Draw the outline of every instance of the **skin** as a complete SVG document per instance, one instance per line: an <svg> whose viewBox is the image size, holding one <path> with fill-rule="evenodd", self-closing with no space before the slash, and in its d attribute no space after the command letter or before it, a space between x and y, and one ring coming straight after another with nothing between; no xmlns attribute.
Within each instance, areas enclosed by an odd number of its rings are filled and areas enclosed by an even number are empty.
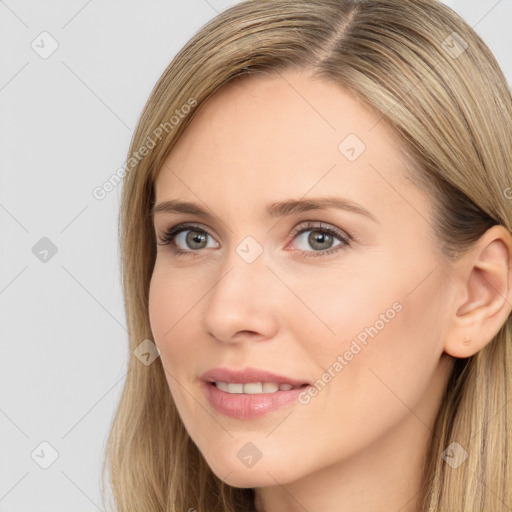
<svg viewBox="0 0 512 512"><path fill-rule="evenodd" d="M185 427L215 474L234 487L257 487L257 504L262 511L415 511L427 446L454 358L471 356L491 340L511 311L511 235L501 227L491 228L465 257L453 264L440 254L428 222L432 202L407 179L408 162L399 140L384 122L337 85L313 78L307 69L269 77L258 76L228 84L203 105L165 161L155 185L157 203L172 199L195 202L216 217L211 220L189 214L159 213L154 216L155 235L161 240L168 228L184 222L199 224L210 235L201 249L186 244L184 231L174 242L190 253L176 257L173 244L159 245L150 288L150 322L172 394ZM216 366L257 367L313 383L346 352L357 335L377 321L396 302L403 307L307 405L296 403L254 420L228 418L212 409L200 385L200 374ZM331 208L294 214L278 219L264 217L265 204L287 200L328 196L344 197L363 206L375 216L376 221L357 213ZM316 233L320 222L352 236L347 247L336 238L312 247L307 237ZM349 161L337 147L350 134L356 134L367 148L355 161ZM264 251L250 264L238 255L236 247L250 235ZM255 465L246 468L236 454L249 441L263 454ZM293 227L314 223L305 234L290 236ZM469 346L462 345L467 334L473 340ZM331 254L315 255L329 249L339 250Z"/></svg>

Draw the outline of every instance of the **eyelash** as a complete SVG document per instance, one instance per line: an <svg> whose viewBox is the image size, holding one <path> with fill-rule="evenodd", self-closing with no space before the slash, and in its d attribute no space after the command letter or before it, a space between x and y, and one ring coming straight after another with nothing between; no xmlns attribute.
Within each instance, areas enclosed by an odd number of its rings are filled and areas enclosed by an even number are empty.
<svg viewBox="0 0 512 512"><path fill-rule="evenodd" d="M338 252L351 246L350 242L353 238L348 234L344 233L333 227L324 227L321 225L316 225L308 221L306 226L302 224L293 229L290 235L292 239L305 232L310 231L316 231L329 234L339 239L342 243L333 248L320 251L310 251L296 250L301 256L310 257L324 256ZM199 225L191 224L180 224L173 227L169 228L159 240L158 245L174 245L174 240L177 235L184 231L192 230L211 236L208 232ZM194 257L199 255L193 254L202 250L182 250L175 247L173 249L174 254L179 257L191 255Z"/></svg>

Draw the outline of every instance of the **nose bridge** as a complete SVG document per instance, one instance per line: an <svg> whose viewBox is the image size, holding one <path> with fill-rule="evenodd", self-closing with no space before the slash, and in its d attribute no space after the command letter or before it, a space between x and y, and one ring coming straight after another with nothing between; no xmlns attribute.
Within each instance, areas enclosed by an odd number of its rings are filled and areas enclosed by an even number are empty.
<svg viewBox="0 0 512 512"><path fill-rule="evenodd" d="M275 323L269 290L272 275L267 266L262 247L252 237L248 237L231 249L222 265L218 267L219 271L214 285L206 299L203 320L204 328L217 339L227 341L233 338L238 331L250 331L266 336L271 336L271 332Z"/></svg>
<svg viewBox="0 0 512 512"><path fill-rule="evenodd" d="M266 266L267 260L264 253L264 247L251 235L243 237L238 243L231 246L220 269L219 276L220 279L212 292L216 294L226 294L228 300L231 295L235 300L237 295L243 298L251 298L246 296L249 290L259 294L257 284L267 281L266 275L270 272Z"/></svg>

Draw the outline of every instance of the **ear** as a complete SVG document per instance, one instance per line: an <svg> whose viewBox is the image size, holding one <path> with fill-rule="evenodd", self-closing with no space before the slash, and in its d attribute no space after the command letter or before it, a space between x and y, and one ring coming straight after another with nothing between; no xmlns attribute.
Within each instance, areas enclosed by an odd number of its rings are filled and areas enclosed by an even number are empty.
<svg viewBox="0 0 512 512"><path fill-rule="evenodd" d="M454 357L465 358L472 356L492 341L512 311L512 234L504 226L496 225L487 230L468 252L456 262L452 264L452 271L456 288L450 312L450 320L444 346L445 352ZM464 344L466 337L470 338L471 342Z"/></svg>

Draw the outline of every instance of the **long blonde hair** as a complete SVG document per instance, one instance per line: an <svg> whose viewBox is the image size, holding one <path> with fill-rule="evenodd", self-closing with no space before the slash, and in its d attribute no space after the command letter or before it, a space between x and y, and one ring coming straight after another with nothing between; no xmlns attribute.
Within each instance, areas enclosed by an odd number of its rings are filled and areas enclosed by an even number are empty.
<svg viewBox="0 0 512 512"><path fill-rule="evenodd" d="M230 487L214 475L183 426L171 396L160 357L146 367L132 352L144 339L152 339L148 316L148 292L155 256L155 242L151 216L155 180L166 156L203 103L222 86L236 77L257 73L275 74L287 69L313 68L318 75L350 91L396 130L417 165L409 171L411 181L428 192L435 207L434 229L440 249L449 259L458 257L490 227L499 223L512 232L512 203L505 192L512 184L512 98L507 82L491 52L477 35L454 11L434 0L248 0L225 11L203 26L176 56L156 84L141 115L130 146L128 158L138 155L124 180L120 218L123 287L129 334L130 359L127 377L108 440L103 469L102 493L105 501L105 471L108 467L112 492L118 512L148 511L185 512L255 511L253 490ZM430 512L501 511L505 504L512 508L512 444L509 436L512 425L512 316L508 317L495 339L470 359L457 359L438 414L424 472L424 485L419 498L422 510ZM453 442L458 442L468 453L468 459L456 470L447 464L441 454ZM139 148L150 147L142 159Z"/></svg>

